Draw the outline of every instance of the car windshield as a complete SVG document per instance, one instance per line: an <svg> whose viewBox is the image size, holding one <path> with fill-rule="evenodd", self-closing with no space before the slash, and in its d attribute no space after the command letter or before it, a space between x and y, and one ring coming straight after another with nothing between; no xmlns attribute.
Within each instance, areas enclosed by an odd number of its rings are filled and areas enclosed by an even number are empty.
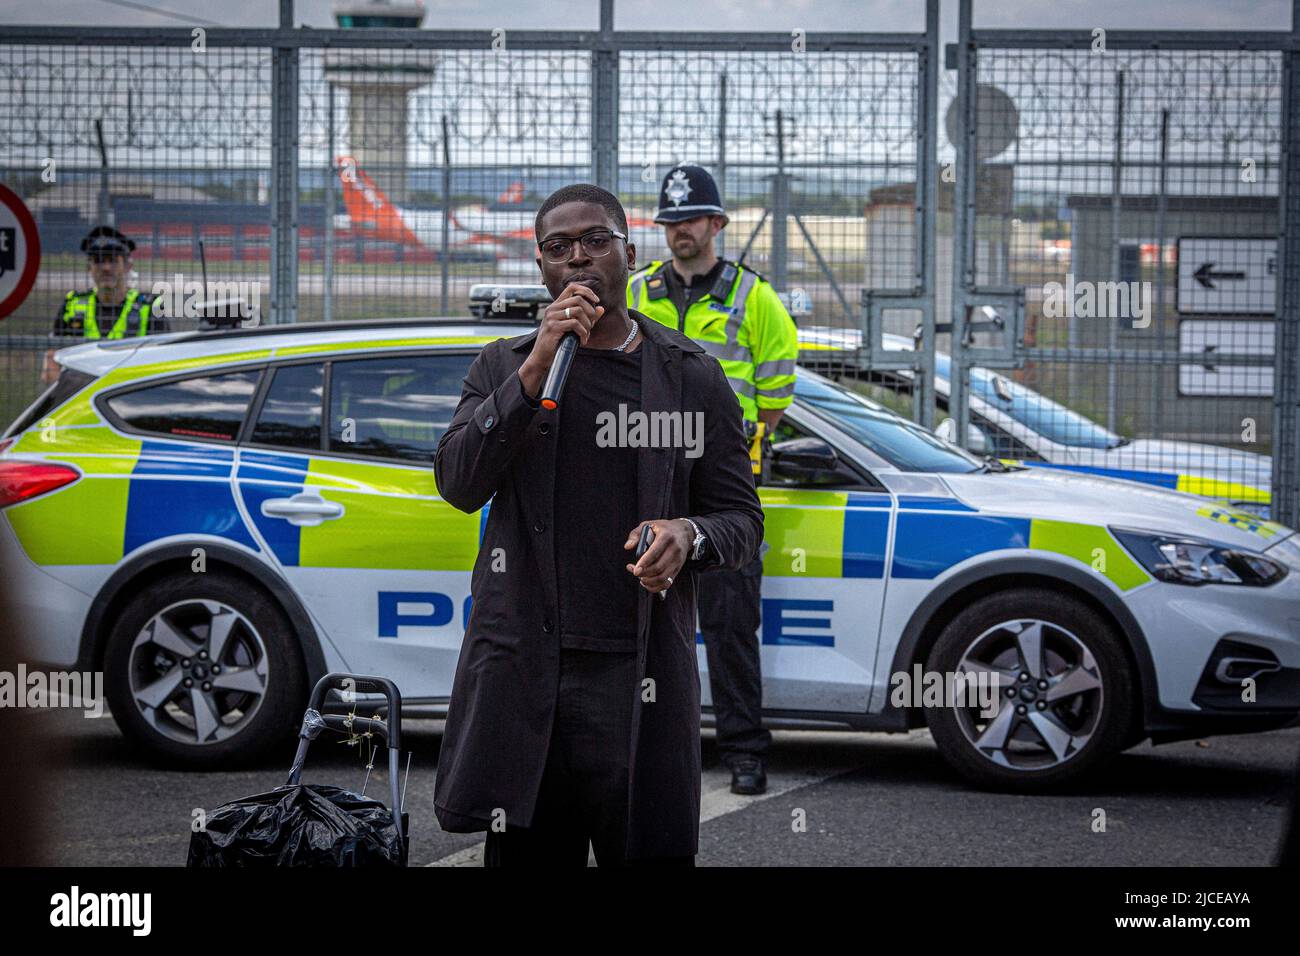
<svg viewBox="0 0 1300 956"><path fill-rule="evenodd" d="M1055 443L1072 447L1105 449L1114 448L1124 444L1124 439L1082 415L1012 380L986 369L976 367L970 369L970 388L976 396L1033 431ZM936 375L945 378L949 377L949 356L940 354L936 358Z"/></svg>
<svg viewBox="0 0 1300 956"><path fill-rule="evenodd" d="M981 462L931 433L858 394L819 376L800 370L795 389L796 401L822 415L901 471L916 472L969 473L980 469Z"/></svg>

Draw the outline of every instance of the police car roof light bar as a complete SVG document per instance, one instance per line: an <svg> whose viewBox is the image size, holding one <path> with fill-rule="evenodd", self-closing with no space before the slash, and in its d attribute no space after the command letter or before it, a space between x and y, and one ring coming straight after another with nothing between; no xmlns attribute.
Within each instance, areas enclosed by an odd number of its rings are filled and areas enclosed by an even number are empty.
<svg viewBox="0 0 1300 956"><path fill-rule="evenodd" d="M469 307L472 315L480 320L501 321L517 321L524 320L536 324L539 309L554 300L544 285L534 284L502 285L482 283L471 286L469 297Z"/></svg>

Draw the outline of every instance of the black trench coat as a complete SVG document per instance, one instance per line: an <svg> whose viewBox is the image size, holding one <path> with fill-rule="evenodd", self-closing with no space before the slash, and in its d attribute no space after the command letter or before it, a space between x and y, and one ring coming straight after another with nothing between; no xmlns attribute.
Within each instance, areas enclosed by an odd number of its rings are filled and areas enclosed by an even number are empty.
<svg viewBox="0 0 1300 956"><path fill-rule="evenodd" d="M516 373L532 348L537 332L486 345L469 370L458 408L437 449L435 471L439 495L459 509L470 513L492 502L472 578L472 609L454 680L435 787L435 812L443 829L455 832L485 831L501 810L510 827L530 824L548 751L560 674L553 530L557 413L529 406ZM756 554L763 536L763 514L754 488L739 406L718 362L682 334L634 312L643 331L642 410L704 412L703 454L689 459L684 448L638 448L637 510L641 519L693 517L712 544L708 561L687 563L662 601L641 588L638 606L638 688L646 677L655 680L653 703L635 697L630 758L628 859L694 855L697 851L700 802L700 685L695 646L696 572L710 566L738 569ZM632 491L604 486L596 474L589 486L569 491L594 499ZM492 571L493 553L502 548L507 570Z"/></svg>

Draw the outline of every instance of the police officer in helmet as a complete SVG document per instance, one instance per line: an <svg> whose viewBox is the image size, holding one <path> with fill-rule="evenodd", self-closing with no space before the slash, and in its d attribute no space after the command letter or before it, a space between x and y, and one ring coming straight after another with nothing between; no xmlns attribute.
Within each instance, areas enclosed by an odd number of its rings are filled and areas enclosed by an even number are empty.
<svg viewBox="0 0 1300 956"><path fill-rule="evenodd" d="M134 242L112 226L102 225L93 228L79 246L87 256L88 269L92 285L90 289L68 292L63 310L53 323L52 335L60 337L76 337L84 340L115 339L169 331L165 318L152 314L153 297L134 287L131 254L135 247Z"/></svg>
<svg viewBox="0 0 1300 956"><path fill-rule="evenodd" d="M703 167L688 164L673 167L663 179L655 222L663 225L672 259L652 262L629 277L628 306L682 332L719 360L736 396L746 426L756 483L761 480L763 453L783 413L793 399L798 344L796 326L769 282L748 267L717 257L713 240L728 223L716 182ZM706 650L718 745L722 759L732 771L732 792L757 795L766 789L766 762L772 738L761 722L762 694L759 641L762 554L740 571L710 571L698 577L698 614Z"/></svg>

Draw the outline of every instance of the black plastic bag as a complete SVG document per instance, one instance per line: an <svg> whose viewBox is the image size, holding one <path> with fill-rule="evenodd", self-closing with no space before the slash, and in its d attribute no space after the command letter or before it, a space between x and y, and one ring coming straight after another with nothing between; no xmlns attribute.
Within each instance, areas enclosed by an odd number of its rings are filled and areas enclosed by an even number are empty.
<svg viewBox="0 0 1300 956"><path fill-rule="evenodd" d="M391 810L379 801L330 785L298 784L250 796L219 807L207 817L205 830L192 833L187 862L188 867L268 867L291 866L349 867L399 867L404 865L401 843Z"/></svg>

